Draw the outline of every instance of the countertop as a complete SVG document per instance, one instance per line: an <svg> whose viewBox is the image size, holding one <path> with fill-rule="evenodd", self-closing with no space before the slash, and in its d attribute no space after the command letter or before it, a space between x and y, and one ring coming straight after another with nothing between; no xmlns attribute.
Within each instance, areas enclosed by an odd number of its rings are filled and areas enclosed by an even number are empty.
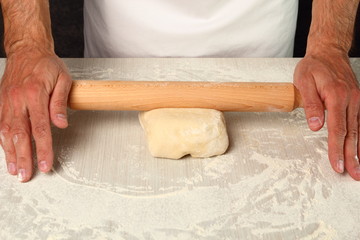
<svg viewBox="0 0 360 240"><path fill-rule="evenodd" d="M188 239L360 239L360 183L355 181L347 174L337 174L331 169L327 156L327 135L326 126L319 132L311 132L307 127L302 108L289 113L225 113L231 145L225 155L211 158L173 160L153 158L148 151L144 135L137 118L137 112L69 111L69 127L65 130L53 129L55 159L54 170L49 174L36 173L30 182L23 184L7 173L3 154L0 150L0 239ZM230 58L210 59L151 59L64 59L74 79L114 80L199 81L233 81L292 82L293 71L299 59L236 59ZM360 59L350 59L359 80L360 74ZM5 60L1 59L0 70L4 70Z"/></svg>

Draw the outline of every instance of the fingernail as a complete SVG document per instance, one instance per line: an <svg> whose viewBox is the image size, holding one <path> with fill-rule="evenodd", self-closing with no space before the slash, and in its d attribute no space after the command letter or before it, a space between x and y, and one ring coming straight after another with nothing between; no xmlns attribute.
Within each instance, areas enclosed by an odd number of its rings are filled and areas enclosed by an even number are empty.
<svg viewBox="0 0 360 240"><path fill-rule="evenodd" d="M46 171L48 169L48 165L46 161L40 161L38 165L39 169L42 171Z"/></svg>
<svg viewBox="0 0 360 240"><path fill-rule="evenodd" d="M25 169L18 169L18 175L17 176L19 181L22 182L25 180Z"/></svg>
<svg viewBox="0 0 360 240"><path fill-rule="evenodd" d="M344 172L344 161L342 160L338 160L337 167L339 172L342 173Z"/></svg>
<svg viewBox="0 0 360 240"><path fill-rule="evenodd" d="M311 128L318 128L322 126L322 123L319 117L312 117L308 119L308 123Z"/></svg>
<svg viewBox="0 0 360 240"><path fill-rule="evenodd" d="M12 174L14 174L16 171L16 167L14 163L9 163L8 166L8 172Z"/></svg>
<svg viewBox="0 0 360 240"><path fill-rule="evenodd" d="M65 115L63 114L58 114L56 115L58 119L62 121L66 121L67 119Z"/></svg>

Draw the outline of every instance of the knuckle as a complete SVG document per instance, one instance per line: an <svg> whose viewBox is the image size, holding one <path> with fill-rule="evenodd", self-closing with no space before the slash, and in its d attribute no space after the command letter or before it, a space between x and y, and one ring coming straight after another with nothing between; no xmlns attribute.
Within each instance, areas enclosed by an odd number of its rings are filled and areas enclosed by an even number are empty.
<svg viewBox="0 0 360 240"><path fill-rule="evenodd" d="M347 131L347 133L346 137L350 139L357 139L358 135L358 130L354 128L350 129Z"/></svg>
<svg viewBox="0 0 360 240"><path fill-rule="evenodd" d="M8 124L4 123L0 123L0 133L5 135L9 133L11 128L10 127Z"/></svg>
<svg viewBox="0 0 360 240"><path fill-rule="evenodd" d="M10 127L6 124L2 124L0 128L0 139L3 146L4 146L7 139L10 131Z"/></svg>
<svg viewBox="0 0 360 240"><path fill-rule="evenodd" d="M5 92L10 98L11 99L16 99L18 98L22 95L23 89L21 86L17 85L13 85L5 87Z"/></svg>
<svg viewBox="0 0 360 240"><path fill-rule="evenodd" d="M34 126L33 129L33 133L34 137L41 139L45 138L47 137L49 133L48 131L47 124L43 122L44 123L39 123Z"/></svg>
<svg viewBox="0 0 360 240"><path fill-rule="evenodd" d="M345 109L347 107L349 99L348 95L342 94L338 93L340 94L335 94L329 97L329 98L326 102L327 107L330 108L335 108L339 110L341 109Z"/></svg>
<svg viewBox="0 0 360 240"><path fill-rule="evenodd" d="M35 82L30 82L25 85L26 93L27 98L32 99L37 96L38 96L42 93L43 89L41 83Z"/></svg>
<svg viewBox="0 0 360 240"><path fill-rule="evenodd" d="M335 128L333 131L333 135L334 133L335 137L340 138L345 138L347 134L347 130L346 129L342 127L337 127L339 128Z"/></svg>
<svg viewBox="0 0 360 240"><path fill-rule="evenodd" d="M12 132L11 130L13 136L15 137L17 141L21 141L27 139L29 135L28 133L29 132L22 128L14 128L13 130L12 128Z"/></svg>
<svg viewBox="0 0 360 240"><path fill-rule="evenodd" d="M327 92L329 96L334 97L334 98L339 100L346 99L350 94L350 88L346 82L340 81L335 84L329 84L326 89L326 93Z"/></svg>
<svg viewBox="0 0 360 240"><path fill-rule="evenodd" d="M16 154L15 149L13 148L2 147L4 148L4 152L6 156L10 157L14 157Z"/></svg>
<svg viewBox="0 0 360 240"><path fill-rule="evenodd" d="M305 107L306 111L311 112L317 112L321 110L322 108L323 107L318 104L313 102L309 102L304 104L304 109Z"/></svg>
<svg viewBox="0 0 360 240"><path fill-rule="evenodd" d="M61 108L65 108L67 106L67 102L63 99L56 99L58 100L53 100L52 103L52 108L58 109Z"/></svg>
<svg viewBox="0 0 360 240"><path fill-rule="evenodd" d="M62 74L60 74L59 79L59 80L64 81L67 83L72 83L72 81L70 75L66 72L62 72Z"/></svg>
<svg viewBox="0 0 360 240"><path fill-rule="evenodd" d="M31 94L34 93L35 93L35 94L39 92L40 88L40 85L38 83L34 82L29 82L31 83L27 83L25 86L26 90L26 92Z"/></svg>

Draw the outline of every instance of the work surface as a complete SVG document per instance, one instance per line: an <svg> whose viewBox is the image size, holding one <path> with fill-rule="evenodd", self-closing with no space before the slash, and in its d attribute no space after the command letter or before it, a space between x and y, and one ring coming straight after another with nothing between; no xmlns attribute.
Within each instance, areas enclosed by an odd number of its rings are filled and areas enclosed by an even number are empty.
<svg viewBox="0 0 360 240"><path fill-rule="evenodd" d="M66 130L53 129L55 164L52 174L37 173L30 183L20 184L16 178L7 174L3 152L0 150L0 239L270 239L360 239L360 183L352 180L348 174L339 175L332 170L327 158L327 128L315 133L308 130L302 109L290 113L225 113L231 143L228 152L222 156L204 159L192 159L188 157L182 160L154 159L148 152L143 132L138 121L136 112L91 112L69 111L70 125ZM292 82L292 75L298 59L65 59L74 79L198 81L241 81ZM353 58L352 63L359 80L360 74L360 60ZM1 61L1 72L5 61Z"/></svg>

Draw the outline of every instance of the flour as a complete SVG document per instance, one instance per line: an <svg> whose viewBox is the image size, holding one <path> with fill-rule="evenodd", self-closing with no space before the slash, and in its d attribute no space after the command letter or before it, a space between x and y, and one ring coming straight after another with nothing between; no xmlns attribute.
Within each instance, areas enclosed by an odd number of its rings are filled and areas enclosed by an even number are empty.
<svg viewBox="0 0 360 240"><path fill-rule="evenodd" d="M297 110L291 113L225 113L231 145L226 154L215 158L193 159L188 157L181 161L152 158L147 151L145 138L137 119L137 113L121 112L70 112L69 128L65 130L53 129L55 159L54 174L36 174L30 183L20 184L15 177L8 174L5 166L4 153L0 150L0 228L0 239L184 239L290 239L311 240L359 239L360 231L358 227L360 212L359 207L360 185L345 174L340 176L331 169L327 156L327 129L314 133L308 130L303 110ZM100 60L101 64L121 61L121 68L94 67L88 72L83 70L79 60L69 60L78 78L97 76L113 79L125 79L131 77L144 80L163 80L167 78L174 80L201 80L205 77L212 81L221 79L230 80L259 79L259 71L271 81L283 81L291 78L293 68L297 60L250 60L216 59L216 66L209 67L210 60L185 60L180 63L172 60ZM159 68L162 62L170 61L166 68ZM192 61L199 61L204 64L194 65ZM193 69L186 73L183 68ZM261 61L261 65L250 66ZM201 66L208 66L206 72ZM82 60L88 63L95 60Z"/></svg>
<svg viewBox="0 0 360 240"><path fill-rule="evenodd" d="M137 113L108 113L102 118L103 113L76 112L71 115L73 126L77 133L81 132L75 124L83 118L82 126L91 126L94 135L101 129L103 135L107 135L108 141L100 147L101 154L93 151L96 157L89 155L84 156L84 152L90 152L91 141L78 146L66 147L65 141L56 144L62 148L58 158L60 164L55 172L70 182L90 187L88 191L105 191L102 195L113 194L111 198L132 199L138 203L137 207L153 216L158 213L165 218L145 223L142 219L142 228L150 228L151 224L160 225L148 233L151 237L168 239L183 238L208 239L225 231L234 233L240 231L249 239L262 238L277 239L285 234L295 239L335 239L340 228L333 219L324 217L331 206L327 202L331 199L336 199L334 185L330 182L335 180L337 175L329 168L326 151L326 130L319 131L316 137L311 137L306 125L303 111L298 110L292 113L226 113L232 146L225 155L213 158L195 159L188 157L181 161L151 158L147 153L143 136L127 138L127 145L122 143L120 148L110 132L123 132L122 127L135 134L141 127L136 124L123 126L102 127L108 123L105 118L118 118L125 123ZM71 128L61 132L55 131L54 139L71 139L74 133ZM181 219L185 225L170 227L162 221L169 219ZM112 169L120 169L122 165L127 170L118 175ZM129 217L135 220L135 212ZM123 161L121 156L126 156L127 161ZM128 140L136 138L137 143ZM343 223L341 231L347 228ZM100 158L103 153L108 158ZM310 152L313 157L303 153ZM321 214L321 220L316 221ZM99 137L96 142L101 143Z"/></svg>

